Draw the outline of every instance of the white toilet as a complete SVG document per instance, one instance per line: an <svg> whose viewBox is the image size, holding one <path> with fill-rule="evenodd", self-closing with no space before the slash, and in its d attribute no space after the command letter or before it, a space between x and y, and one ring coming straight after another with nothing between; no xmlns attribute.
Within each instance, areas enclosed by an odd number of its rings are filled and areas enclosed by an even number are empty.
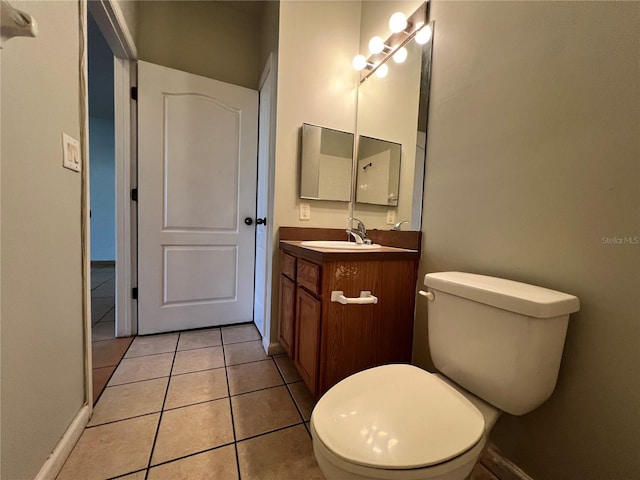
<svg viewBox="0 0 640 480"><path fill-rule="evenodd" d="M424 282L429 289L428 323L430 354L440 374L433 374L411 365L386 365L359 372L336 384L317 403L310 422L315 457L328 480L401 479L413 480L426 479L453 480L467 478L484 449L490 431L502 411L515 415L523 415L535 409L549 397L555 388L570 313L579 310L579 300L574 296L509 280L460 272L426 274Z"/></svg>

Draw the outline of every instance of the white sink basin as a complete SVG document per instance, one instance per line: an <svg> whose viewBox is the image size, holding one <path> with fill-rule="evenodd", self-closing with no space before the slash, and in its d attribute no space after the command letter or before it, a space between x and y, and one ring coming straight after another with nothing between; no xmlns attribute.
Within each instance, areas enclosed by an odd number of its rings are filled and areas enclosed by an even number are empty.
<svg viewBox="0 0 640 480"><path fill-rule="evenodd" d="M316 248L337 249L348 250L361 251L376 250L382 248L382 246L378 244L357 244L353 242L343 241L303 241L300 245L307 247Z"/></svg>

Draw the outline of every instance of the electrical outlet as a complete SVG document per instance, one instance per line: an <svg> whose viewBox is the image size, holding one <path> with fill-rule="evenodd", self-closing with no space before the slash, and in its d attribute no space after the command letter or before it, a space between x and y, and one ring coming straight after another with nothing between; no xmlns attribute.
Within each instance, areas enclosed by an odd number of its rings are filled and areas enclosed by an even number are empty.
<svg viewBox="0 0 640 480"><path fill-rule="evenodd" d="M395 210L388 210L387 213L387 218L386 223L389 225L393 225L396 223L395 218Z"/></svg>
<svg viewBox="0 0 640 480"><path fill-rule="evenodd" d="M80 171L80 146L79 142L65 133L62 134L63 140L63 167L78 172Z"/></svg>
<svg viewBox="0 0 640 480"><path fill-rule="evenodd" d="M299 206L299 219L307 221L310 220L310 204L308 203L300 203Z"/></svg>

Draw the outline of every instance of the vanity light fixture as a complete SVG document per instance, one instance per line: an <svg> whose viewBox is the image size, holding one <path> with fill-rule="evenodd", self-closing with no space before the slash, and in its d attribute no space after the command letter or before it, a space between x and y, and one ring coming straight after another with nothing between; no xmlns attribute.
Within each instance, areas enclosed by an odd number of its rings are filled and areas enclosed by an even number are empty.
<svg viewBox="0 0 640 480"><path fill-rule="evenodd" d="M392 33L397 33L401 32L406 29L408 24L406 16L401 12L395 12L390 18L389 23L389 27Z"/></svg>
<svg viewBox="0 0 640 480"><path fill-rule="evenodd" d="M377 54L383 52L389 48L381 37L375 36L370 39L368 46L371 54Z"/></svg>
<svg viewBox="0 0 640 480"><path fill-rule="evenodd" d="M432 29L430 25L425 25L422 29L418 31L415 37L415 40L418 44L423 45L425 44L431 39L432 35Z"/></svg>
<svg viewBox="0 0 640 480"><path fill-rule="evenodd" d="M364 82L368 77L375 73L379 77L387 76L388 70L387 62L391 57L397 64L406 61L408 51L404 48L414 37L419 44L427 43L431 37L431 29L427 24L429 9L429 2L423 2L408 18L401 12L394 13L389 20L389 27L392 33L385 41L382 37L374 36L368 43L370 54L369 59L362 54L355 56L352 63L355 70L361 72L360 83Z"/></svg>
<svg viewBox="0 0 640 480"><path fill-rule="evenodd" d="M368 63L366 57L363 55L356 55L353 60L352 63L353 66L356 71L360 71L362 70L366 67Z"/></svg>
<svg viewBox="0 0 640 480"><path fill-rule="evenodd" d="M408 53L405 47L401 47L394 53L392 57L395 63L403 63L406 59L408 55Z"/></svg>
<svg viewBox="0 0 640 480"><path fill-rule="evenodd" d="M386 64L382 64L377 68L375 73L378 78L383 78L387 75L389 70L387 65Z"/></svg>

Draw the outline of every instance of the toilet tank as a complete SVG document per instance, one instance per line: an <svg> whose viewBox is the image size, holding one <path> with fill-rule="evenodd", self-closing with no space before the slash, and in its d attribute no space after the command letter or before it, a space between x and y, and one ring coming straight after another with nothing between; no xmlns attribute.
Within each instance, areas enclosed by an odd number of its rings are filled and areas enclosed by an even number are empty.
<svg viewBox="0 0 640 480"><path fill-rule="evenodd" d="M514 415L523 415L537 408L552 394L556 384L570 313L580 310L578 297L544 288L504 279L462 272L439 272L425 275L424 283L433 294L433 299L428 302L429 347L433 363L439 371L458 384L501 410Z"/></svg>

